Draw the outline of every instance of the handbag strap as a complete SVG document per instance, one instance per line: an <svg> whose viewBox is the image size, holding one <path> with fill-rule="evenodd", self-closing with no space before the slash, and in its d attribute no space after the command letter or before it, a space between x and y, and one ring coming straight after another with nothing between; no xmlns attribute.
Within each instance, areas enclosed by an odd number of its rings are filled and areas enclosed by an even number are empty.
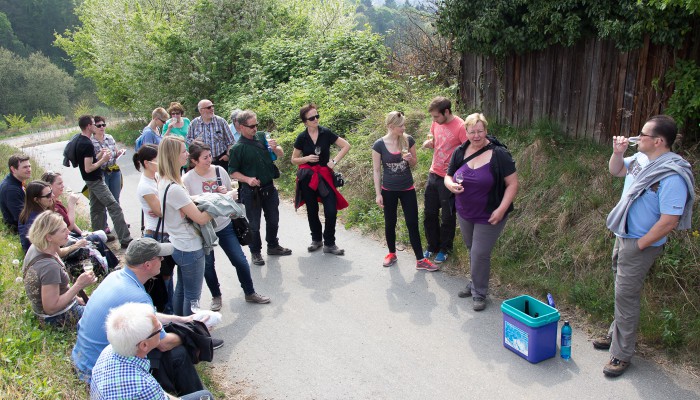
<svg viewBox="0 0 700 400"><path fill-rule="evenodd" d="M456 169L457 170L460 168L469 161L478 156L482 154L488 150L492 149L493 144L489 144L472 154L468 157L462 160L459 165Z"/></svg>
<svg viewBox="0 0 700 400"><path fill-rule="evenodd" d="M165 223L164 221L166 209L166 203L167 195L168 191L173 183L173 182L169 183L164 192L163 200L162 205L162 215L159 219L155 231L159 241L162 242L165 236L164 227Z"/></svg>
<svg viewBox="0 0 700 400"><path fill-rule="evenodd" d="M217 184L220 186L222 186L221 176L220 175L219 166L215 166L215 170L217 179Z"/></svg>

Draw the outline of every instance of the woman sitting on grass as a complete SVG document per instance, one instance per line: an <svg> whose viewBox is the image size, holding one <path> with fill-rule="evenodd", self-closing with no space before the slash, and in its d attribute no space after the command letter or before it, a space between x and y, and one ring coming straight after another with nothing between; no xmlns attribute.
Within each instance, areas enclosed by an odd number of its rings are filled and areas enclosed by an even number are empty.
<svg viewBox="0 0 700 400"><path fill-rule="evenodd" d="M26 254L22 270L26 292L31 304L33 311L42 322L56 326L74 325L81 318L85 303L82 298L78 297L79 292L86 287L96 282L96 277L92 271L82 273L70 287L70 278L59 255L59 250L67 242L70 232L60 215L51 211L44 211L37 216L29 229L28 237L32 243Z"/></svg>

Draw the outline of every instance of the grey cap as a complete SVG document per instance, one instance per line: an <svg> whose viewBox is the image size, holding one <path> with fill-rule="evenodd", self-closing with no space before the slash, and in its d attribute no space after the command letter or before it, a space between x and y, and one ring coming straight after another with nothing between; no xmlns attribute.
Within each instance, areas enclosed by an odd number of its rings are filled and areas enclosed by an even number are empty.
<svg viewBox="0 0 700 400"><path fill-rule="evenodd" d="M172 255L174 250L172 244L168 243L161 243L151 238L140 238L131 241L128 246L125 257L126 263L131 266L135 266L140 265L152 259L157 256L165 256Z"/></svg>

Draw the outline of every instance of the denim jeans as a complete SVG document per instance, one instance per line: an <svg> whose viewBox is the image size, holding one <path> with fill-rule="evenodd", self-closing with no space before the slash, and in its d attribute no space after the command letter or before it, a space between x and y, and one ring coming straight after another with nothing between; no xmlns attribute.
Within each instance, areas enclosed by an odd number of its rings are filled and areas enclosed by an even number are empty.
<svg viewBox="0 0 700 400"><path fill-rule="evenodd" d="M121 189L121 178L122 176L121 171L117 170L117 171L103 171L104 179L105 183L110 191L117 202L119 202Z"/></svg>
<svg viewBox="0 0 700 400"><path fill-rule="evenodd" d="M80 319L83 313L85 306L80 305L75 303L72 307L65 312L61 314L55 316L44 318L43 321L46 324L51 325L55 327L63 327L67 325L76 325Z"/></svg>
<svg viewBox="0 0 700 400"><path fill-rule="evenodd" d="M174 286L172 276L167 279L163 279L165 283L166 288L168 297L163 313L172 315L174 313L173 306ZM160 241L160 235L143 234L144 237L151 238ZM167 242L167 237L166 240Z"/></svg>
<svg viewBox="0 0 700 400"><path fill-rule="evenodd" d="M223 250L231 263L235 267L238 278L246 296L255 293L250 271L250 267L237 238L231 222L225 228L215 233L219 240L219 245ZM205 256L205 279L211 293L212 297L221 297L220 287L215 268L215 261L214 250L210 254Z"/></svg>
<svg viewBox="0 0 700 400"><path fill-rule="evenodd" d="M188 252L175 249L172 256L177 265L177 282L173 302L174 315L187 316L192 314L190 303L193 300L199 300L201 295L203 279L204 278L205 260L203 249Z"/></svg>
<svg viewBox="0 0 700 400"><path fill-rule="evenodd" d="M277 237L279 220L279 197L277 189L271 183L259 189L259 199L256 200L253 188L248 185L242 185L240 189L241 199L246 208L246 214L253 236L253 242L249 246L252 254L261 253L262 243L260 231L261 217L261 212L264 212L266 223L266 240L268 248L279 246L279 241Z"/></svg>

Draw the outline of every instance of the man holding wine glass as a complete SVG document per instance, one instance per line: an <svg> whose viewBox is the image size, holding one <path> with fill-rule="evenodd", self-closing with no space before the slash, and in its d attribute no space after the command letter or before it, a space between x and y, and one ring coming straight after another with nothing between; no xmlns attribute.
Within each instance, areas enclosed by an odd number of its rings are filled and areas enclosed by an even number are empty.
<svg viewBox="0 0 700 400"><path fill-rule="evenodd" d="M518 191L518 180L514 162L509 152L494 136L487 136L487 122L483 114L476 113L469 115L465 120L468 141L458 147L452 155L444 182L445 187L455 195L457 216L465 245L470 253L471 280L465 289L458 294L459 297L473 297L473 310L478 311L485 309L490 273L490 259L492 250L505 225L508 213L513 210L513 201Z"/></svg>

